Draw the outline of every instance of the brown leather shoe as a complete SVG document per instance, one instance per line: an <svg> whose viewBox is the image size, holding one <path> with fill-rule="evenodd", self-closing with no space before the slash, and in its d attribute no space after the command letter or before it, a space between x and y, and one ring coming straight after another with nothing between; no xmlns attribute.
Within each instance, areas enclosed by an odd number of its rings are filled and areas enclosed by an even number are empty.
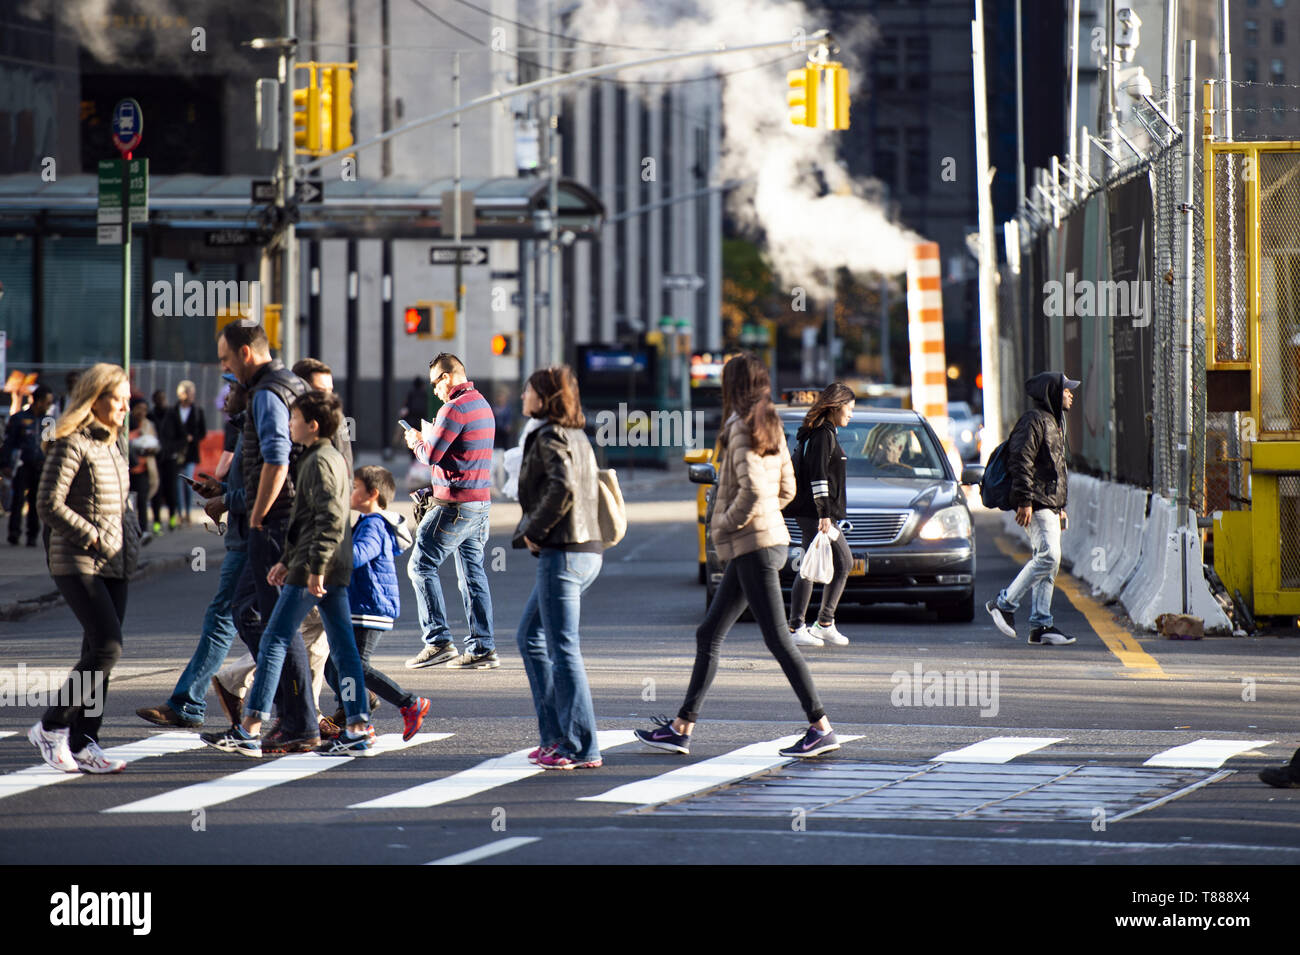
<svg viewBox="0 0 1300 955"><path fill-rule="evenodd" d="M198 729L203 725L201 721L192 721L186 720L165 703L159 706L139 708L136 712L138 716L154 725L187 729Z"/></svg>
<svg viewBox="0 0 1300 955"><path fill-rule="evenodd" d="M262 753L282 754L311 752L321 745L321 736L303 737L291 737L277 730L273 733L262 737Z"/></svg>
<svg viewBox="0 0 1300 955"><path fill-rule="evenodd" d="M224 687L217 678L213 677L211 685L216 694L223 711L233 725L238 725L242 717L242 700Z"/></svg>

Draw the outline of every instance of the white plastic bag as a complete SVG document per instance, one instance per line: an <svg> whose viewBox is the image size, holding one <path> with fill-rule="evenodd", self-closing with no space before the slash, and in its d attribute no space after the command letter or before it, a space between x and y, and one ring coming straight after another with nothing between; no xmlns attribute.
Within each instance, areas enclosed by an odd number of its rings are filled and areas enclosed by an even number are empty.
<svg viewBox="0 0 1300 955"><path fill-rule="evenodd" d="M833 538L827 534L819 531L810 543L800 566L800 576L815 583L827 585L834 577L834 561L831 542ZM837 534L834 528L831 533Z"/></svg>

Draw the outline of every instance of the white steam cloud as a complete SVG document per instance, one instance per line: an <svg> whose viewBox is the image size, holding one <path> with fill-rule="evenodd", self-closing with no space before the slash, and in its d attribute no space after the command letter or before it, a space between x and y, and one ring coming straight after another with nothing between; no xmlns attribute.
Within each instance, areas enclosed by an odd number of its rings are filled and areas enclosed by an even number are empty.
<svg viewBox="0 0 1300 955"><path fill-rule="evenodd" d="M159 19L174 23L188 18L189 14L177 0L135 0L126 8L115 0L26 0L19 8L19 13L28 18L40 20L53 16L61 26L73 32L89 52L101 63L110 64L126 62L131 56L139 34L134 30L108 28L116 15L136 23L158 24ZM188 41L171 49L161 46L151 55L161 58L176 58L188 54L190 49Z"/></svg>
<svg viewBox="0 0 1300 955"><path fill-rule="evenodd" d="M721 178L749 180L749 185L729 195L730 209L742 222L763 228L771 260L783 281L804 286L815 295L831 292L834 269L843 266L858 274L903 272L910 249L922 237L888 220L884 208L867 196L869 182L855 181L836 160L836 132L794 127L786 119L786 71L803 64L796 55L725 78L723 100L725 124ZM634 5L622 0L584 0L569 20L568 32L586 40L671 50L741 45L790 38L792 44L828 25L793 0L750 0L740 7L732 0L642 0ZM780 48L648 67L620 77L679 79L686 76L733 71L780 57ZM861 85L864 64L855 61L854 50L862 48L873 32L865 17L851 32L833 37L841 51L833 57L849 67L853 84ZM654 54L612 48L606 59L636 59Z"/></svg>

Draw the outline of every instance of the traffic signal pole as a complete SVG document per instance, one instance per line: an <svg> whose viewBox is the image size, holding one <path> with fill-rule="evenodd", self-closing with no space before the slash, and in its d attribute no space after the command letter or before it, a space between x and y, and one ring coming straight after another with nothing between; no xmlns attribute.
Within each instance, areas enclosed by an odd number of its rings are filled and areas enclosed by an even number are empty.
<svg viewBox="0 0 1300 955"><path fill-rule="evenodd" d="M295 187L294 86L296 59L295 0L285 0L285 35L291 41L281 47L280 68L281 98L281 150L277 182L276 207L277 244L280 256L282 289L280 318L281 356L286 365L290 366L298 359L298 260L295 223L291 220L289 211Z"/></svg>

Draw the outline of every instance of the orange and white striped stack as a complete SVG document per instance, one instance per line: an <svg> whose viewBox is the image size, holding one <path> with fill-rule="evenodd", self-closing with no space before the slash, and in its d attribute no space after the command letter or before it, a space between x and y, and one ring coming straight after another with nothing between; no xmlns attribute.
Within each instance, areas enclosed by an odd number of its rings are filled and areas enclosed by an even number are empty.
<svg viewBox="0 0 1300 955"><path fill-rule="evenodd" d="M954 459L955 447L950 437L947 410L947 370L944 336L939 245L933 242L922 242L913 246L907 265L907 295L909 318L909 334L913 408L925 416L940 439L950 459Z"/></svg>

